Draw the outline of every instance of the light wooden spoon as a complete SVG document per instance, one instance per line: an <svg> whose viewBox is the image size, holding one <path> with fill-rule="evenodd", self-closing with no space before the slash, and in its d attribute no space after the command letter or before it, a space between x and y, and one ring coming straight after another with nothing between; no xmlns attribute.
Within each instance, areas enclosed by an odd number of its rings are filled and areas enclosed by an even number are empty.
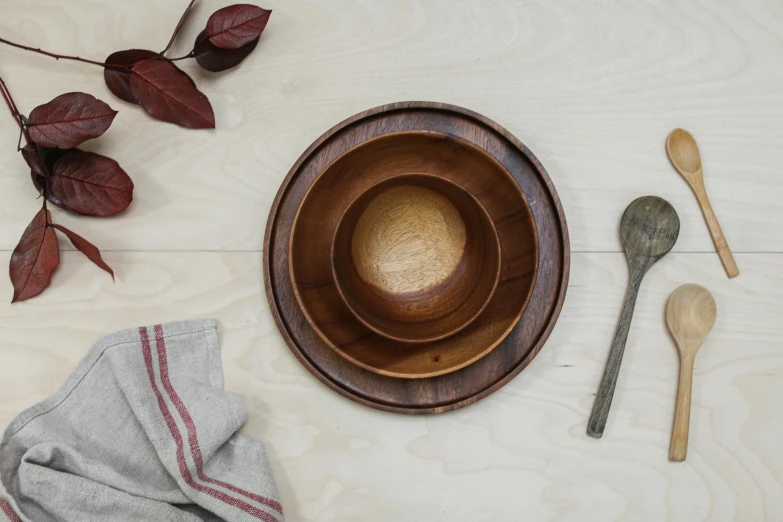
<svg viewBox="0 0 783 522"><path fill-rule="evenodd" d="M683 129L677 128L670 133L666 142L667 153L672 164L691 187L700 205L717 251L728 277L732 278L738 275L739 271L728 245L717 218L713 210L704 185L701 157L696 141L690 133Z"/></svg>
<svg viewBox="0 0 783 522"><path fill-rule="evenodd" d="M666 322L680 352L680 375L675 417L669 453L669 461L684 461L686 456L688 443L693 369L696 353L710 332L715 322L717 312L716 303L711 293L705 288L696 284L686 284L674 291L668 301L666 312Z"/></svg>

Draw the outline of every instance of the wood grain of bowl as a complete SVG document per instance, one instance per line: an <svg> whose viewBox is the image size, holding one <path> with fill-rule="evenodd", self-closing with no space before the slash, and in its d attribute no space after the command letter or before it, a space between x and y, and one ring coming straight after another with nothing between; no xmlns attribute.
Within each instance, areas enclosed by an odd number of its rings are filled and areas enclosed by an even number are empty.
<svg viewBox="0 0 783 522"><path fill-rule="evenodd" d="M400 414L437 414L466 407L494 393L522 373L545 346L561 312L567 291L570 268L569 234L565 216L555 186L540 161L519 139L493 120L467 109L438 102L408 101L376 107L347 118L324 133L303 152L282 183L273 202L265 230L262 267L269 306L279 332L298 361L322 384L340 395L365 406ZM329 266L316 264L300 266L290 256L305 245L320 256L331 247L331 237L323 237L323 222L336 226L340 213L330 205L330 199L345 191L361 192L373 183L360 177L331 177L331 167L347 152L378 140L407 133L425 134L451 142L459 160L459 149L479 148L500 166L492 179L468 176L462 184L482 202L495 223L503 250L501 280L486 310L468 328L442 341L420 345L410 356L403 352L399 359L433 357L454 352L453 343L479 342L487 329L499 329L505 316L512 326L495 347L458 370L426 378L408 379L394 377L394 367L387 368L388 374L367 370L359 360L367 353L372 356L382 339L389 350L398 346L370 331L354 318L338 297ZM318 211L320 221L306 220L294 227L298 214ZM521 236L532 231L536 235L535 253ZM510 197L486 200L485 193L507 193ZM325 184L314 194L309 191L318 182ZM292 249L295 234L303 244ZM318 332L312 322L317 319L324 329ZM516 193L522 192L526 200L520 204ZM325 334L336 336L328 343ZM302 205L308 195L307 209Z"/></svg>
<svg viewBox="0 0 783 522"><path fill-rule="evenodd" d="M488 152L467 140L440 132L422 131L403 131L385 134L350 147L326 166L304 195L293 219L288 248L288 264L293 293L305 319L320 338L339 355L361 368L384 376L408 379L423 379L451 373L471 365L492 351L513 329L529 302L535 283L538 264L538 233L530 206L522 190L509 171ZM501 251L500 274L497 286L483 311L464 329L436 341L411 344L380 335L358 320L340 296L331 267L332 240L339 223L352 201L378 183L401 175L426 175L440 178L459 186L474 196L486 210L497 232Z"/></svg>
<svg viewBox="0 0 783 522"><path fill-rule="evenodd" d="M332 245L331 261L334 280L342 299L358 320L375 333L396 341L411 343L423 343L441 340L469 326L487 306L500 278L501 249L496 229L489 215L477 199L462 187L444 178L425 174L402 174L391 177L372 186L351 202L338 223Z"/></svg>

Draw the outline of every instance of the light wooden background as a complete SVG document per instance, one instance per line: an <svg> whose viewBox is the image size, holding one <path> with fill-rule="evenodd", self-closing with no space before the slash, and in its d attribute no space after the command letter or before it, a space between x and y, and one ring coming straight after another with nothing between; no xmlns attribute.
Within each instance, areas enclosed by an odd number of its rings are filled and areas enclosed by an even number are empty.
<svg viewBox="0 0 783 522"><path fill-rule="evenodd" d="M142 111L111 97L97 68L0 47L0 71L24 112L71 89L93 93L121 111L107 135L86 147L115 156L136 183L135 200L126 213L111 219L78 218L53 210L55 219L96 242L118 275L116 284L77 253L65 252L51 288L39 298L11 307L11 282L0 276L0 425L53 392L97 337L121 328L162 321L213 316L219 318L227 387L244 395L250 411L245 433L266 442L290 521L729 521L783 520L783 321L783 4L779 1L562 2L495 0L264 0L275 12L256 52L239 69L213 76L184 63L215 107L217 131L190 131L150 120ZM546 166L561 196L572 236L571 279L563 313L548 343L532 365L499 392L468 408L441 416L411 417L386 414L353 404L319 384L290 354L272 320L263 290L260 252L267 213L280 182L301 152L326 129L360 110L400 100L434 100L468 107L498 121L525 142ZM186 0L1 0L0 35L30 45L99 59L116 50L135 47L163 48ZM600 442L585 436L585 426L614 331L628 275L618 236L619 216L632 198L657 194L674 203L683 225L675 251L650 271L641 292L606 434ZM677 354L662 320L667 295L686 281L700 283L713 291L720 308L716 327L696 360L689 458L681 465L666 461L676 390ZM691 130L701 146L708 190L742 274L727 280L691 192L665 159L664 138L677 125ZM0 262L5 266L22 231L39 207L25 164L14 149L18 131L9 116L0 117ZM210 13L226 4L225 0L201 0L175 49L184 53Z"/></svg>

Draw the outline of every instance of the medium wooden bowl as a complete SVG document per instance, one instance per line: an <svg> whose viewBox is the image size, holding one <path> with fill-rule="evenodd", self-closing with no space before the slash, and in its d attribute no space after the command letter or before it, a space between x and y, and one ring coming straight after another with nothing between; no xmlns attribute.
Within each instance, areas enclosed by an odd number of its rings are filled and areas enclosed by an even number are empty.
<svg viewBox="0 0 783 522"><path fill-rule="evenodd" d="M411 343L435 342L457 333L472 323L486 307L499 281L501 253L498 235L490 216L477 199L460 186L444 178L425 174L402 174L384 180L372 186L351 202L339 222L333 239L331 257L333 276L340 296L359 321L375 333L396 341Z"/></svg>
<svg viewBox="0 0 783 522"><path fill-rule="evenodd" d="M469 366L491 352L513 329L526 307L535 284L538 264L538 234L532 211L520 186L506 168L492 155L471 141L444 133L418 130L386 133L349 147L326 166L307 189L293 219L288 246L288 267L293 292L302 314L319 337L338 354L364 369L386 376L411 379L421 379L447 374ZM472 194L488 212L497 230L501 251L501 273L497 287L486 308L466 329L438 341L413 344L399 342L379 335L357 320L340 297L331 269L332 239L341 217L355 198L377 183L402 174L428 174L456 183Z"/></svg>

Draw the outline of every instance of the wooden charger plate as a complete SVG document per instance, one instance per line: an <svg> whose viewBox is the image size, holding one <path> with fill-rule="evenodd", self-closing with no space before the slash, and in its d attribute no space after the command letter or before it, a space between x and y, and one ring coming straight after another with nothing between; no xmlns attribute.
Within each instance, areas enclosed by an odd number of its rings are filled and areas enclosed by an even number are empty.
<svg viewBox="0 0 783 522"><path fill-rule="evenodd" d="M267 294L277 325L293 353L317 378L339 393L361 404L396 413L437 413L456 409L475 402L501 387L526 367L540 350L553 328L563 304L569 272L569 244L566 222L558 196L544 168L524 145L501 126L482 116L462 108L432 102L405 102L378 107L356 115L335 126L311 145L294 165L282 185L272 206L266 230L263 262ZM538 234L538 270L531 298L520 320L501 344L473 364L455 372L431 378L410 380L379 375L350 364L323 341L308 323L295 298L289 271L289 241L293 223L301 202L312 183L333 161L358 144L379 136L403 131L429 131L444 134L470 142L486 151L511 173L530 203Z"/></svg>

